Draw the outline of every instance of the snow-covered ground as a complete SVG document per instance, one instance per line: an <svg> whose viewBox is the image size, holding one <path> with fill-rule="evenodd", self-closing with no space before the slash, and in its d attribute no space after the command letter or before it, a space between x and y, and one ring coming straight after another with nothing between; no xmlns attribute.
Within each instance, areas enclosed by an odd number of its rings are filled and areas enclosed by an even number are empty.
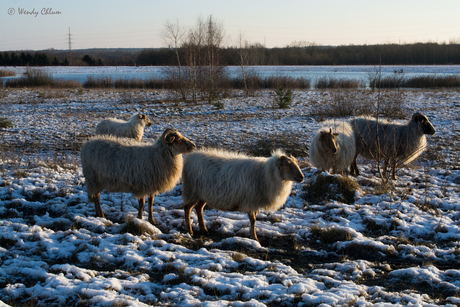
<svg viewBox="0 0 460 307"><path fill-rule="evenodd" d="M63 306L404 306L459 306L460 299L460 93L456 91L409 91L401 93L406 116L420 110L429 117L437 130L436 135L428 137L429 149L411 165L398 170L397 179L384 186L376 175L375 163L359 160L361 176L352 179L362 186L353 203L349 204L334 200L307 203L303 197L304 190L319 173L308 164L308 155L298 155L306 181L293 187L293 192L282 209L276 212L259 212L256 228L260 243L249 239L249 221L246 214L205 209L204 215L209 234L199 233L195 212L192 217L195 236L185 233L180 184L172 191L155 197L154 212L155 226L148 224L146 212L142 221L137 219L137 200L127 193L101 194L102 209L107 219L95 217L94 203L88 203L79 158L80 144L93 135L95 126L101 119L110 116L125 118L138 111L146 112L155 124L145 130L144 140L150 142L168 127L173 127L200 146L213 146L242 151L253 151L265 138L276 145L284 136L294 143L298 152L305 150L324 117L316 111L327 102L349 97L351 91L296 91L292 108L272 110L273 96L268 90L248 99L236 94L221 100L224 109L206 104L197 105L168 102L169 93L161 91L128 91L23 89L0 91L0 117L7 117L15 126L0 131L0 306ZM375 94L356 90L352 99L367 101L375 99Z"/></svg>

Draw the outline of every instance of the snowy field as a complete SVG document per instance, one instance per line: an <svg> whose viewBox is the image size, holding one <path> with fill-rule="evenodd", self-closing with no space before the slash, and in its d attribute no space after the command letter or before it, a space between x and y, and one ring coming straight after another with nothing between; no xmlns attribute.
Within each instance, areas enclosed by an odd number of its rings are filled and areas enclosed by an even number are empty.
<svg viewBox="0 0 460 307"><path fill-rule="evenodd" d="M294 78L308 78L313 82L318 78L326 77L337 78L344 78L360 80L367 83L369 80L369 74L374 74L379 68L373 65L313 66L249 66L245 68L246 72L252 72L261 77L278 76L286 76ZM156 66L141 66L137 67L131 66L98 66L94 67L78 66L48 66L39 69L50 73L55 78L78 81L82 83L86 81L88 76L99 77L110 77L115 80L120 79L129 79L134 78L138 79L161 78L165 77L164 71L166 67ZM398 72L398 76L411 77L422 75L437 75L441 76L450 75L456 75L460 74L460 65L423 65L393 66L388 65L380 67L383 76L393 76L395 71ZM237 66L227 66L226 69L230 77L241 77L241 67ZM17 77L21 77L26 71L25 67L20 66L4 68L16 72Z"/></svg>
<svg viewBox="0 0 460 307"><path fill-rule="evenodd" d="M377 94L364 91L295 91L291 109L272 109L273 95L267 90L247 99L237 93L220 101L224 106L169 103L169 93L161 91L129 91L25 89L0 91L0 117L7 117L14 127L0 129L0 306L379 306L460 306L460 93L456 91L407 91L402 93L403 111L407 118L417 110L427 115L437 130L435 135L428 137L428 150L410 165L398 170L396 179L385 186L376 174L376 163L358 160L361 176L352 179L361 186L353 202L345 203L330 197L324 201L306 202L303 194L319 172L308 164L308 149L311 138L326 117L316 112L326 103L352 95L357 102L375 101ZM145 210L143 220L137 220L137 200L129 194L101 194L102 209L107 219L95 217L94 204L88 202L79 159L79 150L82 143L94 134L95 125L104 117L126 118L138 111L147 113L155 124L145 130L144 141L151 142L167 127L174 127L199 146L212 146L253 153L263 146L287 144L299 160L306 179L304 183L294 184L292 194L278 212L260 212L255 226L260 243L249 239L249 220L246 214L205 209L204 214L209 233L199 233L196 215L192 211L193 237L185 232L180 183L174 190L155 197L153 217L157 225L149 225Z"/></svg>

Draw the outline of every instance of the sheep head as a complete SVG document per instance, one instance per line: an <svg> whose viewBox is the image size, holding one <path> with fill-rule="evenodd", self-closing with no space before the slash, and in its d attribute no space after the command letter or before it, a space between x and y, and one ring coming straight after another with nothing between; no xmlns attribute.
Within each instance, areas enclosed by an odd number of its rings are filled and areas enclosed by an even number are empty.
<svg viewBox="0 0 460 307"><path fill-rule="evenodd" d="M434 135L436 131L436 130L432 124L426 116L421 113L417 112L412 117L412 121L414 121L417 125L417 127L422 134Z"/></svg>
<svg viewBox="0 0 460 307"><path fill-rule="evenodd" d="M322 151L329 153L337 154L338 150L337 144L336 142L336 138L339 134L335 133L332 133L332 129L330 127L329 131L322 131L320 132L319 143Z"/></svg>
<svg viewBox="0 0 460 307"><path fill-rule="evenodd" d="M196 145L191 141L182 135L177 131L173 129L169 128L162 133L161 140L164 144L170 145L173 150L175 154L181 154L190 152L196 148Z"/></svg>
<svg viewBox="0 0 460 307"><path fill-rule="evenodd" d="M152 122L145 114L140 114L138 115L139 121L140 119L143 123L144 121L145 126L149 127L152 126L153 123Z"/></svg>
<svg viewBox="0 0 460 307"><path fill-rule="evenodd" d="M283 180L294 181L300 183L304 180L304 176L298 164L298 161L291 155L288 157L284 155L280 155L282 156L279 156L276 163L278 168L280 172L281 177Z"/></svg>

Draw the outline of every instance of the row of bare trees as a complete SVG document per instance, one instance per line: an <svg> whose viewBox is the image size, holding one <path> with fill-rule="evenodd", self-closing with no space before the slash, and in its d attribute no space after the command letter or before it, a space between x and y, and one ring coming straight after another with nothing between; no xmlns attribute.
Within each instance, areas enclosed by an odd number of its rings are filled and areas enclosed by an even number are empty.
<svg viewBox="0 0 460 307"><path fill-rule="evenodd" d="M174 86L178 97L184 101L190 100L197 103L200 100L204 100L210 103L217 100L222 91L223 85L228 79L225 69L221 62L221 50L223 46L225 37L223 26L210 16L207 20L198 17L196 26L191 29L186 29L179 24L179 21L173 22L166 22L162 37L165 42L170 48L174 50L175 57L173 65L165 68L165 72L171 82Z"/></svg>

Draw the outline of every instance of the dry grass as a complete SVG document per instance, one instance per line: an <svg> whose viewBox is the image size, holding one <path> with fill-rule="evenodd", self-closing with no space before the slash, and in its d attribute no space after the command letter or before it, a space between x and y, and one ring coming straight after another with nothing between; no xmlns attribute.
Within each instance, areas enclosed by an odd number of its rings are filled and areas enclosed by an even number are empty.
<svg viewBox="0 0 460 307"><path fill-rule="evenodd" d="M376 74L371 77L370 76L369 87L373 89L380 88L445 88L460 87L460 77L456 75L445 76L437 75L424 75L411 77L407 77L402 74L396 74L389 76L380 77L380 81L377 79L378 75Z"/></svg>
<svg viewBox="0 0 460 307"><path fill-rule="evenodd" d="M9 77L16 76L16 73L14 71L6 70L0 70L0 77Z"/></svg>
<svg viewBox="0 0 460 307"><path fill-rule="evenodd" d="M379 99L380 107L379 114L389 118L408 118L405 110L406 96L403 92L397 91L381 91L379 95L372 91L364 90L353 91L347 90L332 90L324 92L327 94L320 98L322 100L311 102L317 105L312 112L312 116L329 117L343 117L367 115L375 115L377 112L377 102Z"/></svg>
<svg viewBox="0 0 460 307"><path fill-rule="evenodd" d="M301 157L305 157L309 154L305 144L305 138L296 134L292 133L287 133L283 134L279 133L279 134L272 135L262 138L258 140L253 143L247 144L247 150L249 154L255 156L270 157L274 149L280 149L284 150L287 155L291 154L297 158Z"/></svg>
<svg viewBox="0 0 460 307"><path fill-rule="evenodd" d="M312 235L316 238L317 238L323 242L323 243L330 244L340 241L351 241L352 239L352 235L346 230L335 227L331 227L323 228L317 226L313 226L311 229Z"/></svg>
<svg viewBox="0 0 460 307"><path fill-rule="evenodd" d="M322 77L317 79L314 85L315 88L320 89L339 89L337 88L346 89L355 89L363 87L364 84L360 81L355 79L345 78Z"/></svg>
<svg viewBox="0 0 460 307"><path fill-rule="evenodd" d="M300 196L309 203L323 203L330 200L334 200L349 204L354 203L356 196L356 192L361 190L360 186L351 179L347 177L328 175L323 175L318 170L318 175L314 177L302 187L303 194Z"/></svg>
<svg viewBox="0 0 460 307"><path fill-rule="evenodd" d="M8 128L13 127L12 121L8 120L8 118L0 117L0 129L4 128Z"/></svg>
<svg viewBox="0 0 460 307"><path fill-rule="evenodd" d="M126 220L126 222L121 231L121 233L129 233L133 235L138 236L145 234L152 235L154 234L145 224L141 223L137 223L135 222L133 217L129 216L128 216Z"/></svg>
<svg viewBox="0 0 460 307"><path fill-rule="evenodd" d="M5 82L5 87L10 88L40 87L61 88L77 88L82 86L78 81L72 80L57 79L53 79L51 74L43 70L36 68L27 68L24 76L20 78L10 79Z"/></svg>

